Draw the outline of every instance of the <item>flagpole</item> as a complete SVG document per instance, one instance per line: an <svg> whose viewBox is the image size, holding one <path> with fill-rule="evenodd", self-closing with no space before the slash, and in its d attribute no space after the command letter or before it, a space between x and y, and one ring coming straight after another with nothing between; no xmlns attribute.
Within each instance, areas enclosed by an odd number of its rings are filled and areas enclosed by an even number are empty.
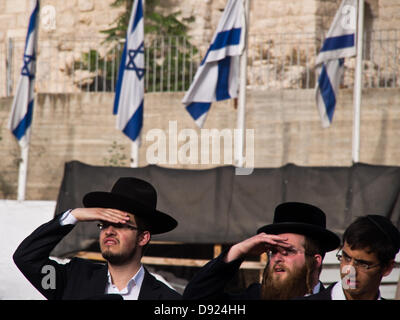
<svg viewBox="0 0 400 320"><path fill-rule="evenodd" d="M25 147L21 147L21 160L19 164L18 186L18 191L17 200L19 201L23 201L25 200L26 188L27 177L28 161L29 150L29 146L28 143Z"/></svg>
<svg viewBox="0 0 400 320"><path fill-rule="evenodd" d="M140 139L140 135L136 140L131 143L131 155L130 166L133 168L138 168L139 166L139 157ZM145 10L146 0L142 0L143 16L143 20L145 15L144 16Z"/></svg>
<svg viewBox="0 0 400 320"><path fill-rule="evenodd" d="M139 145L138 141L140 140L140 135L135 142L134 140L131 144L131 149L130 166L133 168L137 168L139 165ZM145 0L142 0L143 13L144 13L145 7ZM144 15L143 18L144 20Z"/></svg>
<svg viewBox="0 0 400 320"><path fill-rule="evenodd" d="M127 31L126 39L118 73L114 102L113 114L117 116L117 128L121 130L131 141L131 145L129 165L134 168L139 166L140 133L142 128L143 120L144 90L144 35L143 0L135 0L133 3Z"/></svg>
<svg viewBox="0 0 400 320"><path fill-rule="evenodd" d="M137 168L139 165L139 145L138 141L140 138L139 136L138 139L135 141L131 143L131 155L130 166L133 168Z"/></svg>
<svg viewBox="0 0 400 320"><path fill-rule="evenodd" d="M24 52L23 65L16 92L15 92L10 115L9 128L18 140L20 148L21 154L19 165L18 180L17 201L25 201L27 180L28 162L30 140L30 136L32 128L32 123L35 95L35 81L37 54L38 32L38 23L40 8L39 0L31 0L30 16L26 38Z"/></svg>
<svg viewBox="0 0 400 320"><path fill-rule="evenodd" d="M363 35L364 13L364 0L358 0L358 15L357 38L357 48L356 63L354 89L353 99L354 105L353 142L352 157L353 163L359 162L360 140L360 110L361 104L362 82L362 58L363 54L362 50L363 46Z"/></svg>
<svg viewBox="0 0 400 320"><path fill-rule="evenodd" d="M237 120L238 138L237 144L235 148L236 167L243 167L244 163L244 152L245 120L246 95L247 67L247 40L249 21L249 0L244 0L244 4L245 20L243 25L245 26L244 45L245 46L242 54L240 57L240 78L238 100Z"/></svg>

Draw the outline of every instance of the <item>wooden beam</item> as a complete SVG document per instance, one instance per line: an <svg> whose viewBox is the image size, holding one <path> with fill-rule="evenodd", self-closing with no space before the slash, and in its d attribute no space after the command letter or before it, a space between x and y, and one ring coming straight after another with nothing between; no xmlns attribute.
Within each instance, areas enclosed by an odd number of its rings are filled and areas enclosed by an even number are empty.
<svg viewBox="0 0 400 320"><path fill-rule="evenodd" d="M222 245L220 244L215 244L214 247L214 253L213 257L215 258L221 254L222 250Z"/></svg>
<svg viewBox="0 0 400 320"><path fill-rule="evenodd" d="M399 278L397 282L396 288L395 297L394 299L396 300L400 300L400 275Z"/></svg>
<svg viewBox="0 0 400 320"><path fill-rule="evenodd" d="M264 265L264 268L260 269L259 274L260 283L261 283L263 279L263 275L264 269L267 263L268 257L266 253L264 252L265 253L261 254L260 259L260 264Z"/></svg>
<svg viewBox="0 0 400 320"><path fill-rule="evenodd" d="M196 259L178 258L156 257L151 257L146 256L142 257L142 264L160 265L173 266L200 267L201 267L210 261L207 259ZM75 254L75 256L85 259L100 261L105 261L105 260L100 253L96 252L80 251ZM265 262L259 261L244 261L241 265L240 269L263 269L265 266Z"/></svg>

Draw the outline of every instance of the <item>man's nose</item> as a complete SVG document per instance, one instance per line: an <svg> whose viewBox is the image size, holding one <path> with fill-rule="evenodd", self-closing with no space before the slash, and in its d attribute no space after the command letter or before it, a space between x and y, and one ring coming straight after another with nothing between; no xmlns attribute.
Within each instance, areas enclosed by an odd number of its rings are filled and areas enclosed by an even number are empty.
<svg viewBox="0 0 400 320"><path fill-rule="evenodd" d="M110 225L107 226L104 230L105 234L107 235L114 234L116 233L115 228L114 226L110 224Z"/></svg>
<svg viewBox="0 0 400 320"><path fill-rule="evenodd" d="M270 258L271 256L271 261L278 262L279 262L283 261L285 256L282 252L278 251L277 251L272 254L271 254Z"/></svg>

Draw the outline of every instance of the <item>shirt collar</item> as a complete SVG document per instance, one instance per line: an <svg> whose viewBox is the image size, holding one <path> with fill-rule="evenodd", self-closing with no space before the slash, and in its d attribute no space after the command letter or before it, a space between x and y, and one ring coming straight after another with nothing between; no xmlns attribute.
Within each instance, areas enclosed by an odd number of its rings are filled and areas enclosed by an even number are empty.
<svg viewBox="0 0 400 320"><path fill-rule="evenodd" d="M321 284L319 281L317 284L313 289L313 294L319 293L320 291Z"/></svg>
<svg viewBox="0 0 400 320"><path fill-rule="evenodd" d="M143 281L144 277L144 269L142 265L141 265L139 269L135 275L128 281L126 288L125 288L121 291L125 291L130 292L133 286L138 286L140 287ZM113 286L111 275L109 270L108 269L107 277L109 286Z"/></svg>
<svg viewBox="0 0 400 320"><path fill-rule="evenodd" d="M331 293L331 296L332 300L347 300L342 287L342 283L343 282L339 281L333 286ZM378 296L377 300L381 300L382 299L381 296L380 291L378 291Z"/></svg>
<svg viewBox="0 0 400 320"><path fill-rule="evenodd" d="M314 294L319 293L320 291L321 283L319 282L318 281L317 285L314 286L312 294ZM305 296L307 296L312 295L310 294L305 294Z"/></svg>

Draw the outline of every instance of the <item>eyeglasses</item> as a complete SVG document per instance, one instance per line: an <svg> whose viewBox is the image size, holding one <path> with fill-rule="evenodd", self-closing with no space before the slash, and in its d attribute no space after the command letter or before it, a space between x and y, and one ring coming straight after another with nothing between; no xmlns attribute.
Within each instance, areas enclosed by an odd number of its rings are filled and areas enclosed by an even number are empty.
<svg viewBox="0 0 400 320"><path fill-rule="evenodd" d="M100 230L106 229L110 226L113 226L114 228L121 229L127 228L128 229L135 230L139 230L139 228L138 227L127 224L117 223L103 222L99 222L97 225L97 226L99 229Z"/></svg>
<svg viewBox="0 0 400 320"><path fill-rule="evenodd" d="M381 265L380 263L374 264L370 262L356 259L350 256L345 252L341 249L341 251L340 249L336 255L336 256L339 261L344 263L346 264L350 264L353 259L353 263L354 267L364 270L368 270L379 266Z"/></svg>

